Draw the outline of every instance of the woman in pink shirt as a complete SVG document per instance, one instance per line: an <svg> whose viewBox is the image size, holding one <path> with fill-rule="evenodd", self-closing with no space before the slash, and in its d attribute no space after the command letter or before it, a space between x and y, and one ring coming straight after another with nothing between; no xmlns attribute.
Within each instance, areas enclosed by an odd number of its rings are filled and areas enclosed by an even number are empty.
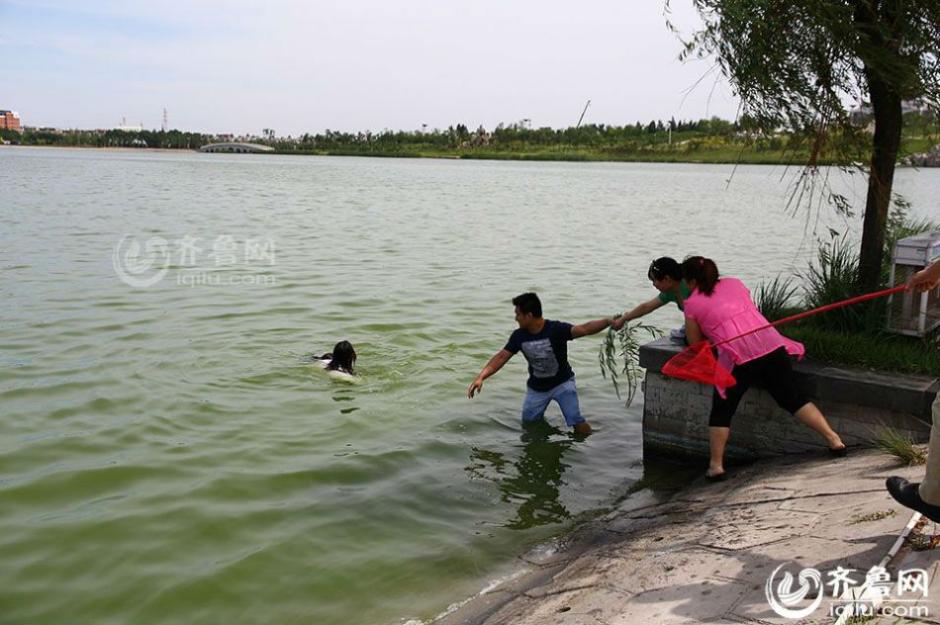
<svg viewBox="0 0 940 625"><path fill-rule="evenodd" d="M719 364L732 373L737 383L728 389L715 387L709 420L710 462L707 477L713 480L723 479L725 475L723 464L724 451L730 435L730 421L745 391L755 382L766 389L778 404L823 437L831 453L845 456L846 448L838 434L834 432L821 412L798 388L789 359L790 355L802 357L805 351L803 345L784 337L775 328L767 328L717 346ZM695 255L682 262L683 275L693 293L685 301L686 334L690 344L706 339L714 345L768 324L767 319L759 312L744 284L736 278L726 277L720 279L717 267L711 259Z"/></svg>

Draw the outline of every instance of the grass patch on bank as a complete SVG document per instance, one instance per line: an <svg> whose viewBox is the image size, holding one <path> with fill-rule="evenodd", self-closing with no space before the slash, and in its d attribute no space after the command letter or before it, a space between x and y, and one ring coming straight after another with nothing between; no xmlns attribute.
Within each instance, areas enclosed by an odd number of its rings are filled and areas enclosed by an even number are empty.
<svg viewBox="0 0 940 625"><path fill-rule="evenodd" d="M875 435L873 441L876 447L885 453L895 457L908 466L921 465L926 463L926 454L910 437L893 428L884 426Z"/></svg>
<svg viewBox="0 0 940 625"><path fill-rule="evenodd" d="M805 155L781 150L756 150L743 146L734 146L692 150L653 146L638 148L587 148L579 146L560 146L520 148L485 147L470 149L438 149L431 147L414 147L406 149L393 149L367 146L360 148L303 149L277 150L279 154L400 158L430 158L453 159L552 162L625 162L654 163L729 164L799 165L805 159ZM819 165L830 165L836 163L822 158Z"/></svg>
<svg viewBox="0 0 940 625"><path fill-rule="evenodd" d="M804 325L780 327L781 334L805 344L807 356L815 361L836 365L844 365L888 372L940 376L940 353L934 345L914 337L884 334L846 334L837 331Z"/></svg>

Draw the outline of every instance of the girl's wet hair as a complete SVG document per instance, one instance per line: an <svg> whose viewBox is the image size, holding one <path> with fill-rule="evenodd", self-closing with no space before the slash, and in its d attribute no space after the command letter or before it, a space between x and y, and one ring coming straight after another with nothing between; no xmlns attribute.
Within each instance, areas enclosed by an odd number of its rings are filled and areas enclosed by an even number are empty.
<svg viewBox="0 0 940 625"><path fill-rule="evenodd" d="M340 370L352 374L354 373L354 366L356 359L356 353L350 342L344 340L337 343L333 349L330 362L326 368L329 370Z"/></svg>
<svg viewBox="0 0 940 625"><path fill-rule="evenodd" d="M681 266L676 260L670 257L659 257L650 264L648 271L648 278L651 280L662 280L667 277L671 278L677 281L682 280Z"/></svg>
<svg viewBox="0 0 940 625"><path fill-rule="evenodd" d="M719 278L718 268L713 260L700 256L692 256L685 259L681 265L682 276L688 281L695 280L697 289L706 295L711 295Z"/></svg>

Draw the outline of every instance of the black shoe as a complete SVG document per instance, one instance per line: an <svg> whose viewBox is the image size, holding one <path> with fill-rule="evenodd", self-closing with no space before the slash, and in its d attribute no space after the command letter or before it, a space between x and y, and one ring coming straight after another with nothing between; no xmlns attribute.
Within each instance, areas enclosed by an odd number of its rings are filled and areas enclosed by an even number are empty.
<svg viewBox="0 0 940 625"><path fill-rule="evenodd" d="M847 446L843 445L843 446L839 448L835 448L829 447L828 452L831 456L836 457L846 457L848 454L848 450Z"/></svg>
<svg viewBox="0 0 940 625"><path fill-rule="evenodd" d="M721 472L723 473L713 474L706 473L705 476L706 480L710 482L721 482L727 480L728 476L727 472Z"/></svg>
<svg viewBox="0 0 940 625"><path fill-rule="evenodd" d="M923 501L920 496L918 491L919 483L911 483L907 480L898 476L893 476L886 479L886 487L888 491L895 500L902 505L918 512L932 521L940 523L940 506L930 504Z"/></svg>

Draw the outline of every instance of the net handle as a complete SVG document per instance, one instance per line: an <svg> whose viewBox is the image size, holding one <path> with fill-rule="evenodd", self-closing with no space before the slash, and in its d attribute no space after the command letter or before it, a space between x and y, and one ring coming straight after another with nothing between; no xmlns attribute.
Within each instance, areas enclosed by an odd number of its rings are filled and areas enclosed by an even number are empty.
<svg viewBox="0 0 940 625"><path fill-rule="evenodd" d="M878 298L894 294L903 291L907 289L907 285L901 285L879 291L865 294L836 302L786 317L731 338L722 341L712 346L716 347L760 331L802 319L817 314Z"/></svg>

